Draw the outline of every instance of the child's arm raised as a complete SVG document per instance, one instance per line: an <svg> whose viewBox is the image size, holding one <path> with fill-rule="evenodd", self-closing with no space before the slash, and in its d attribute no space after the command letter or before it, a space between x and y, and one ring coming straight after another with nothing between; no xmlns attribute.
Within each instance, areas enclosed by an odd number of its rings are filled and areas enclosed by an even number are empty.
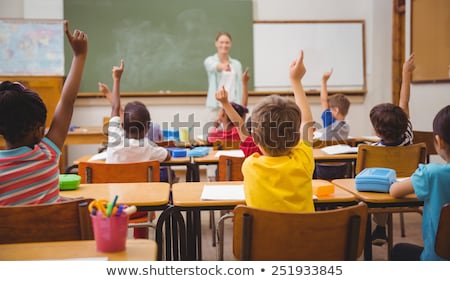
<svg viewBox="0 0 450 281"><path fill-rule="evenodd" d="M112 105L112 94L110 90L106 84L99 82L98 83L99 91L102 92L110 104ZM122 121L123 119L123 114L124 110L122 106L120 108L120 115Z"/></svg>
<svg viewBox="0 0 450 281"><path fill-rule="evenodd" d="M328 80L331 76L333 72L333 68L331 68L330 71L325 72L322 77L321 85L320 98L322 109L323 110L325 110L329 108L328 101L328 97L327 82Z"/></svg>
<svg viewBox="0 0 450 281"><path fill-rule="evenodd" d="M71 67L63 87L60 99L55 109L54 115L48 132L46 136L56 144L60 149L63 147L68 131L73 114L74 104L78 93L81 80L87 55L88 43L88 39L86 34L79 30L75 30L73 34L70 33L68 21L64 21L65 32L73 52L73 57Z"/></svg>
<svg viewBox="0 0 450 281"><path fill-rule="evenodd" d="M411 75L415 68L414 55L414 53L409 56L409 58L404 62L403 66L402 75L402 81L400 93L399 105L403 110L409 118L409 107L410 93Z"/></svg>
<svg viewBox="0 0 450 281"><path fill-rule="evenodd" d="M228 94L223 85L222 88L217 92L216 93L216 99L221 103L224 110L230 120L238 129L239 136L242 141L244 141L249 135L248 131L245 126L245 120L239 116L239 115L230 103L229 104L228 98Z"/></svg>
<svg viewBox="0 0 450 281"><path fill-rule="evenodd" d="M121 116L121 112L120 93L120 82L121 78L124 68L124 63L123 59L122 59L119 67L115 66L113 66L112 73L113 82L112 99L111 104L112 106L111 117L117 116Z"/></svg>
<svg viewBox="0 0 450 281"><path fill-rule="evenodd" d="M303 62L303 50L301 50L298 58L291 63L289 72L291 85L293 89L296 104L298 105L301 111L301 117L302 119L300 131L302 132L302 140L312 142L313 136L313 131L312 127L314 122L309 104L304 90L302 85L301 80L306 72L306 69ZM306 132L306 138L303 132Z"/></svg>

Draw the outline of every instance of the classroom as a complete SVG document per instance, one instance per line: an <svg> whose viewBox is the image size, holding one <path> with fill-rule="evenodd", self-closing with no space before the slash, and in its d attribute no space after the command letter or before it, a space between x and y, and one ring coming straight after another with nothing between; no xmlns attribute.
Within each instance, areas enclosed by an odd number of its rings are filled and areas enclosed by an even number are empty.
<svg viewBox="0 0 450 281"><path fill-rule="evenodd" d="M397 99L400 88L401 66L411 52L412 32L412 15L411 10L414 0L281 0L251 0L252 33L256 33L255 27L264 22L287 22L291 21L308 22L364 22L362 55L362 88L357 91L350 90L347 96L351 104L346 120L351 125L351 136L374 136L368 112L374 105L386 102L392 102ZM210 113L204 105L208 86L205 73L203 89L174 90L159 89L138 90L139 94L133 96L133 90L122 89L126 93L122 103L138 99L150 109L152 121L161 124L173 121L177 118L188 121L192 116L199 125L194 135L202 134L202 128L215 120L210 120ZM441 81L412 82L409 107L410 117L414 130L431 131L433 118L443 106L450 104L450 72L447 77ZM0 0L0 19L23 19L64 20L64 0ZM76 102L71 124L78 127L102 126L104 116L110 116L111 106L96 90L95 86L85 86L86 91L81 91ZM248 102L248 108L251 113L255 104L263 98L265 94L275 90L259 87L255 74L270 73L271 69L253 69L257 64L257 58L250 54L250 80L251 86ZM84 155L97 153L99 144L84 144L67 146L66 162L71 163ZM307 96L314 119L319 120L322 111L318 91L321 86L311 87L307 89ZM110 70L113 65L118 65L119 61L115 56L102 71L109 80L103 82L112 86ZM258 50L269 54L275 61L278 55L268 46L254 46L252 51ZM133 63L126 63L126 71L140 71L132 64L140 60L135 58ZM394 33L399 20L404 21L402 33ZM439 156L432 156L431 162L443 163ZM210 49L212 54L214 50L214 40L211 36ZM399 18L396 11L400 6L404 10ZM348 51L350 56L353 51L343 48L342 52ZM399 39L395 41L396 36L404 36L403 40ZM233 48L237 48L238 42L233 41ZM105 33L114 33L114 30L105 30ZM334 66L329 64L328 68L319 71L325 71ZM450 60L444 63L450 67ZM198 62L203 71L202 62ZM288 69L286 64L286 76L288 75ZM211 55L205 52L204 57ZM309 55L306 51L305 60ZM314 60L307 63L314 64Z"/></svg>

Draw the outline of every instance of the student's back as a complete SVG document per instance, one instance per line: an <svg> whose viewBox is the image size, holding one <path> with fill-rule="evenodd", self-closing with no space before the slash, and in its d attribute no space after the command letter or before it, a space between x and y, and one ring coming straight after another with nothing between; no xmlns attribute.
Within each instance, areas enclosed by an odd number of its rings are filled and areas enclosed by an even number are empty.
<svg viewBox="0 0 450 281"><path fill-rule="evenodd" d="M403 182L395 183L390 187L390 195L400 198L411 193L415 193L418 199L424 201L422 224L422 231L424 246L422 247L415 245L401 243L395 246L392 253L393 259L400 260L412 259L413 260L418 260L420 255L420 260L444 260L435 253L435 239L440 216L441 209L445 204L450 203L450 106L446 106L437 114L433 122L433 133L435 137L435 144L436 150L446 164L431 163L426 165L422 164L419 167L411 177Z"/></svg>
<svg viewBox="0 0 450 281"><path fill-rule="evenodd" d="M312 138L312 130L308 130L307 126L313 123L311 111L304 91L301 82L306 70L303 64L303 50L299 57L290 67L290 77L296 103L289 99L274 95L266 97L256 105L252 113L252 137L264 155L254 153L245 159L242 168L244 179L244 188L247 206L277 211L308 212L314 212L314 207L312 196L312 175L314 167L312 148L309 142ZM299 132L309 132L304 135Z"/></svg>
<svg viewBox="0 0 450 281"><path fill-rule="evenodd" d="M50 203L59 201L59 158L68 131L72 116L74 102L77 95L87 54L87 35L76 29L72 35L69 29L67 20L64 24L66 34L74 55L71 67L64 84L60 99L57 105L49 130L45 133L46 115L46 107L38 94L18 83L4 82L0 84L0 132L6 140L6 150L0 150L0 205L16 205Z"/></svg>

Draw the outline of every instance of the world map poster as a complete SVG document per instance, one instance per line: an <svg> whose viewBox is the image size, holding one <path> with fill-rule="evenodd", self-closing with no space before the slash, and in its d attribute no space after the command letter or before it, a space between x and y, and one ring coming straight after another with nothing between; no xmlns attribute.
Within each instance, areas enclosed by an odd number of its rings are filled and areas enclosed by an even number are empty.
<svg viewBox="0 0 450 281"><path fill-rule="evenodd" d="M30 75L41 76L64 76L64 34L62 21L17 20L0 20L0 75L4 75L26 76Z"/></svg>

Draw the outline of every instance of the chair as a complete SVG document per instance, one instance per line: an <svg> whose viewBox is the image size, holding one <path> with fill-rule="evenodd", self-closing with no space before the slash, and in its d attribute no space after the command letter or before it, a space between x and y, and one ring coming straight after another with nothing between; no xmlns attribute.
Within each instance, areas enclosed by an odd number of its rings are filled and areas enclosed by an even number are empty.
<svg viewBox="0 0 450 281"><path fill-rule="evenodd" d="M357 260L363 251L367 217L367 206L364 202L357 205L324 211L299 213L277 212L259 209L241 205L234 208L233 243L233 254L239 260L273 260L281 261L294 260L298 261L305 260Z"/></svg>
<svg viewBox="0 0 450 281"><path fill-rule="evenodd" d="M376 167L381 167L395 169L397 177L410 177L415 171L420 163L426 163L426 158L427 148L425 143L412 144L414 145L390 147L384 146L374 146L365 144L361 144L358 148L358 152L356 164L356 175L365 168ZM404 221L402 212L415 212L422 213L421 209L417 207L410 208L404 207L399 208L389 208L383 209L383 212L389 213L388 224L388 257L390 257L393 244L392 213L400 213L400 223L402 236L405 236Z"/></svg>
<svg viewBox="0 0 450 281"><path fill-rule="evenodd" d="M431 162L430 161L430 155L435 155L438 153L437 152L434 145L434 135L432 131L413 131L413 142L416 143L420 143L424 142L426 144L427 150L427 163Z"/></svg>
<svg viewBox="0 0 450 281"><path fill-rule="evenodd" d="M435 250L438 255L443 258L450 260L450 239L449 241L450 233L450 204L445 204L441 210L439 222L436 236L435 245Z"/></svg>
<svg viewBox="0 0 450 281"><path fill-rule="evenodd" d="M152 160L150 161L128 163L117 163L91 162L79 162L78 167L78 173L81 177L81 183L113 183L136 182L160 182L160 161ZM155 227L152 221L152 216L155 212L147 212L147 216L134 218L130 218L129 223L129 227L141 228L150 227Z"/></svg>
<svg viewBox="0 0 450 281"><path fill-rule="evenodd" d="M0 206L0 244L35 242L66 241L75 240L92 240L94 239L91 221L88 210L88 204L94 199L88 199L85 198L55 203L34 205L8 206Z"/></svg>
<svg viewBox="0 0 450 281"><path fill-rule="evenodd" d="M243 181L243 175L241 169L243 163L245 159L244 157L239 157L224 155L219 156L218 166L217 179L219 181ZM223 222L229 217L233 217L226 214L224 212L218 222L217 233L218 240L219 244L219 257L223 251L223 242L222 244L223 236ZM214 211L210 211L210 225L212 229L213 238L212 245L216 247L216 228Z"/></svg>

